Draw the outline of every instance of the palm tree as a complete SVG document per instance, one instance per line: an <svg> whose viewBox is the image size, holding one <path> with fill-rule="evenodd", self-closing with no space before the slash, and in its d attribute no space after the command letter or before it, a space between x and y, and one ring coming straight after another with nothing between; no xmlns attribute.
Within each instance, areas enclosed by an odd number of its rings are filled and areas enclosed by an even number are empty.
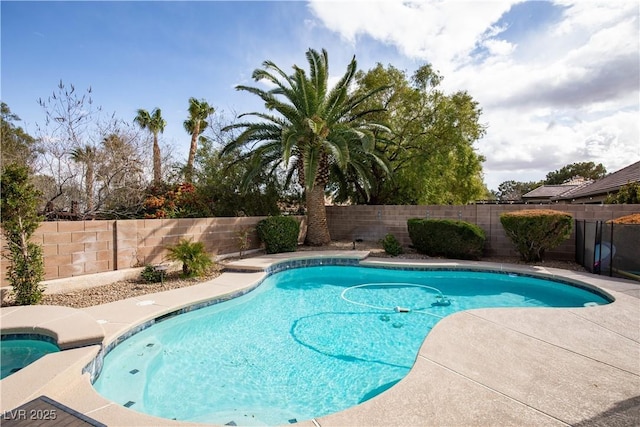
<svg viewBox="0 0 640 427"><path fill-rule="evenodd" d="M85 146L73 149L70 154L72 160L77 163L82 163L86 166L85 175L85 188L87 203L87 212L92 212L94 208L94 202L93 197L95 178L95 170L98 154L98 150L94 147L87 144Z"/></svg>
<svg viewBox="0 0 640 427"><path fill-rule="evenodd" d="M241 129L242 133L223 148L223 154L245 147L249 149L238 159L252 162L244 182L248 184L253 177L263 170L274 172L280 165L288 169L287 182L296 172L300 184L305 190L308 225L306 243L313 245L321 245L331 242L326 219L325 200L325 189L329 181L329 172L332 165L344 170L359 172L366 181L366 160L374 160L387 170L386 162L374 152L377 131L389 131L386 127L366 120L368 115L379 110L358 109L365 100L385 87L378 88L361 95L355 95L349 92L357 67L355 57L351 60L344 75L332 89L328 90L328 56L326 50L319 52L310 48L305 54L310 68L310 75L294 64L294 73L290 77L270 61L265 61L262 69L256 69L253 74L254 81L266 80L276 87L267 91L255 87L237 86L237 90L247 91L260 97L265 103L268 113L251 112L240 116L255 116L259 121L238 123L227 127L226 130Z"/></svg>
<svg viewBox="0 0 640 427"><path fill-rule="evenodd" d="M133 121L139 125L142 130L147 129L153 134L153 171L154 183L157 184L162 181L161 166L161 157L160 148L158 142L158 133L162 133L166 125L166 121L162 117L160 108L155 108L150 115L148 111L141 109L137 110L137 114Z"/></svg>
<svg viewBox="0 0 640 427"><path fill-rule="evenodd" d="M192 97L189 100L189 118L184 121L184 128L191 136L191 142L188 159L185 171L185 180L190 183L192 182L193 172L193 166L196 154L198 137L204 131L208 125L207 118L216 110L212 107L204 100L199 101Z"/></svg>

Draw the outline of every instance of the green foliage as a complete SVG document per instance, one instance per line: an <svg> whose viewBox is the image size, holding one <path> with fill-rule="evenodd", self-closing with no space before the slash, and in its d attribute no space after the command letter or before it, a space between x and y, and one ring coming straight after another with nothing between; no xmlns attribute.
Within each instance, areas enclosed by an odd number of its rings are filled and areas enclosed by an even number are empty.
<svg viewBox="0 0 640 427"><path fill-rule="evenodd" d="M152 265L146 265L141 273L141 277L145 282L150 283L156 283L162 281L164 272L157 269Z"/></svg>
<svg viewBox="0 0 640 427"><path fill-rule="evenodd" d="M29 180L29 171L27 167L16 164L11 164L6 166L0 178L1 198L0 202L1 220L2 228L7 241L9 266L7 277L15 295L16 304L23 305L36 304L41 301L43 289L40 284L44 277L44 264L41 246L29 240L43 219L37 213L39 195Z"/></svg>
<svg viewBox="0 0 640 427"><path fill-rule="evenodd" d="M324 205L324 192L329 181L331 168L357 176L364 192L371 183L370 166L372 162L384 170L387 166L375 151L375 143L379 133L387 128L368 119L374 111L360 107L364 101L382 89L378 87L367 92L355 94L351 90L357 68L355 57L349 62L345 73L331 89L329 85L328 55L326 50L318 51L310 48L306 53L309 68L309 72L298 66L293 66L293 75L288 75L271 61L264 61L263 68L254 70L253 80L268 82L271 89L266 90L261 87L237 86L238 90L246 91L260 97L267 109L267 113L249 113L243 116L252 116L257 120L239 123L229 126L226 130L240 130L240 134L224 147L223 154L241 152L238 161L247 161L251 165L245 182L249 182L252 175L264 170L275 174L278 170L287 170L287 183L296 175L300 186L305 188L308 221L307 242L314 245L322 245L330 241Z"/></svg>
<svg viewBox="0 0 640 427"><path fill-rule="evenodd" d="M606 174L606 168L601 163L597 165L593 162L579 162L564 166L558 170L548 173L544 182L547 185L560 185L576 177L581 177L587 179L595 180L603 178Z"/></svg>
<svg viewBox="0 0 640 427"><path fill-rule="evenodd" d="M609 204L640 204L640 182L629 182L622 186L617 193L608 195L604 203Z"/></svg>
<svg viewBox="0 0 640 427"><path fill-rule="evenodd" d="M203 193L197 191L194 185L190 183L182 183L174 185L169 185L165 183L160 183L157 185L153 185L147 188L147 196L144 201L143 205L145 218L194 218L211 216L210 204Z"/></svg>
<svg viewBox="0 0 640 427"><path fill-rule="evenodd" d="M265 243L265 249L267 254L287 252L293 252L297 250L298 240L300 225L294 218L286 216L272 216L258 222L256 229L260 240Z"/></svg>
<svg viewBox="0 0 640 427"><path fill-rule="evenodd" d="M527 193L544 184L544 181L539 181L523 182L511 180L502 182L499 186L496 194L496 198L501 201L518 201L522 199L522 195Z"/></svg>
<svg viewBox="0 0 640 427"><path fill-rule="evenodd" d="M138 109L134 121L142 130L146 129L153 135L153 169L154 183L159 184L162 180L161 163L162 161L160 147L158 141L158 134L163 133L167 123L162 117L161 108L155 108L151 114L147 111L143 109Z"/></svg>
<svg viewBox="0 0 640 427"><path fill-rule="evenodd" d="M506 234L513 243L525 262L543 261L545 251L556 247L569 238L573 228L573 217L568 213L547 209L539 210L523 210L504 213L499 217Z"/></svg>
<svg viewBox="0 0 640 427"><path fill-rule="evenodd" d="M172 247L167 248L170 253L166 256L169 260L182 262L182 277L199 277L207 274L209 270L214 264L214 262L206 251L204 244L201 242L192 242L183 238L179 243Z"/></svg>
<svg viewBox="0 0 640 427"><path fill-rule="evenodd" d="M372 176L370 192L364 192L357 175L347 173L344 177L335 175L332 190L337 201L350 201L354 203L385 204L464 204L484 197L486 192L482 176L483 157L474 150L473 143L484 135L485 129L480 122L481 109L467 92L444 94L439 87L442 77L428 65L418 68L412 77L394 67L379 64L370 71L357 73L356 93L363 94L372 89L381 86L386 88L367 98L360 108L374 110L371 119L386 124L390 131L378 131L375 149L388 164L393 174L389 174L372 161L367 172Z"/></svg>
<svg viewBox="0 0 640 427"><path fill-rule="evenodd" d="M486 238L484 231L478 226L469 222L444 219L433 219L413 218L408 220L408 230L413 246L420 252L432 256L441 256L459 259L479 259L482 255Z"/></svg>
<svg viewBox="0 0 640 427"><path fill-rule="evenodd" d="M189 99L189 117L183 124L185 129L191 136L191 141L187 164L185 170L185 181L191 184L193 177L193 171L195 158L197 150L197 145L200 134L207 128L209 124L206 120L208 117L214 113L215 109L208 104L205 100L198 100L193 97Z"/></svg>
<svg viewBox="0 0 640 427"><path fill-rule="evenodd" d="M394 235L389 233L385 235L385 236L382 240L382 245L386 253L391 255L396 256L403 253L403 249L401 245L397 239Z"/></svg>
<svg viewBox="0 0 640 427"><path fill-rule="evenodd" d="M250 235L253 230L251 227L244 227L239 230L235 233L239 248L239 255L241 259L245 250L250 248L251 240Z"/></svg>
<svg viewBox="0 0 640 427"><path fill-rule="evenodd" d="M11 112L7 104L1 101L0 106L0 135L2 139L2 154L0 157L0 169L3 169L5 165L12 163L27 165L33 160L35 152L34 151L35 139L24 131L21 127L15 125L13 122L21 121L19 117Z"/></svg>
<svg viewBox="0 0 640 427"><path fill-rule="evenodd" d="M245 216L260 216L279 215L280 211L278 205L280 189L275 176L269 176L265 170L259 170L251 171L252 179L243 184L243 178L249 174L251 166L248 162L235 161L241 156L239 151L230 152L227 156L220 156L220 150L214 147L214 142L210 139L205 139L200 142L195 161L196 167L195 185L198 198L205 201L211 216L222 217Z"/></svg>

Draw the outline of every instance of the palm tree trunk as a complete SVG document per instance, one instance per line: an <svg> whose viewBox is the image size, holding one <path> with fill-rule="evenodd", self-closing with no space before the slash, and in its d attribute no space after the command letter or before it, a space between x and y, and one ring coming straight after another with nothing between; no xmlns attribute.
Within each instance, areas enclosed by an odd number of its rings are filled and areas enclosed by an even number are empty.
<svg viewBox="0 0 640 427"><path fill-rule="evenodd" d="M94 207L93 193L94 183L95 178L94 175L94 167L91 159L87 165L86 180L86 186L87 206L87 210L90 214L93 213Z"/></svg>
<svg viewBox="0 0 640 427"><path fill-rule="evenodd" d="M189 152L188 159L185 171L185 181L192 184L193 174L193 168L197 147L197 139L199 135L200 131L200 125L199 120L197 120L193 131L191 139L191 143Z"/></svg>
<svg viewBox="0 0 640 427"><path fill-rule="evenodd" d="M306 197L307 217L308 225L306 239L306 244L314 246L319 246L327 244L331 241L331 239L327 223L324 195L324 188L316 184L312 190L306 192Z"/></svg>
<svg viewBox="0 0 640 427"><path fill-rule="evenodd" d="M158 184L162 181L161 166L161 155L158 141L157 134L154 134L153 143L153 168L154 184Z"/></svg>

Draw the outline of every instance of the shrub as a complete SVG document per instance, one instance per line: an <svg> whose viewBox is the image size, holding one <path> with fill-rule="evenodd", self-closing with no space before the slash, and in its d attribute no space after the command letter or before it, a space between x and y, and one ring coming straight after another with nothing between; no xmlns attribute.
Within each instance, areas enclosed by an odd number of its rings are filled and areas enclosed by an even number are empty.
<svg viewBox="0 0 640 427"><path fill-rule="evenodd" d="M250 234L254 230L250 227L245 227L235 232L239 248L239 255L242 259L244 251L250 248L251 242Z"/></svg>
<svg viewBox="0 0 640 427"><path fill-rule="evenodd" d="M298 237L300 228L299 224L294 218L285 216L272 216L258 222L256 229L260 240L265 243L265 249L267 254L287 252L293 252L297 250Z"/></svg>
<svg viewBox="0 0 640 427"><path fill-rule="evenodd" d="M141 277L145 282L150 283L156 283L162 281L164 272L156 269L153 265L146 265L141 273Z"/></svg>
<svg viewBox="0 0 640 427"><path fill-rule="evenodd" d="M608 195L604 203L609 204L636 204L640 203L640 182L629 182L621 187L617 193Z"/></svg>
<svg viewBox="0 0 640 427"><path fill-rule="evenodd" d="M413 218L408 220L408 231L414 248L419 252L432 256L442 256L461 259L477 259L482 256L486 237L484 231L478 226L469 222L444 219L431 219Z"/></svg>
<svg viewBox="0 0 640 427"><path fill-rule="evenodd" d="M6 257L9 262L7 277L15 295L15 300L18 305L38 304L42 300L43 288L40 283L44 277L44 265L42 247L30 240L42 219L37 212L38 198L39 194L29 180L29 171L27 167L16 164L9 164L1 174L0 179L1 196L0 200L1 222L8 248Z"/></svg>
<svg viewBox="0 0 640 427"><path fill-rule="evenodd" d="M401 245L397 239L394 235L389 233L385 235L385 236L382 240L382 245L386 253L393 256L396 256L403 253L403 249Z"/></svg>
<svg viewBox="0 0 640 427"><path fill-rule="evenodd" d="M208 253L206 251L203 242L190 242L189 240L183 239L175 246L167 248L169 252L167 257L169 260L182 262L182 277L197 277L205 275L214 264Z"/></svg>
<svg viewBox="0 0 640 427"><path fill-rule="evenodd" d="M608 221L606 222L608 223L621 224L640 224L640 213L635 213L633 214L632 214L621 217Z"/></svg>
<svg viewBox="0 0 640 427"><path fill-rule="evenodd" d="M554 248L570 237L573 227L573 217L567 213L548 209L534 210L528 209L500 214L500 220L507 235L514 244L522 259L527 262L541 261L546 250Z"/></svg>

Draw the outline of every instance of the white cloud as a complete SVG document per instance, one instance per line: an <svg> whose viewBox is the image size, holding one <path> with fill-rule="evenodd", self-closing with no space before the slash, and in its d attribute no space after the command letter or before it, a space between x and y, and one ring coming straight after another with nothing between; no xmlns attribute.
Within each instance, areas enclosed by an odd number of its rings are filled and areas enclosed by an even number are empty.
<svg viewBox="0 0 640 427"><path fill-rule="evenodd" d="M512 53L515 49L516 45L508 42L504 40L489 40L483 43L483 44L487 49L491 56L506 56Z"/></svg>
<svg viewBox="0 0 640 427"><path fill-rule="evenodd" d="M340 34L344 39L353 44L357 43L359 36L366 35L384 43L395 45L405 56L426 60L445 70L467 61L468 56L486 36L486 31L493 31L493 24L518 1L490 2L450 2L350 1L341 2L325 1L310 1L310 8L326 27Z"/></svg>
<svg viewBox="0 0 640 427"><path fill-rule="evenodd" d="M411 3L390 1L376 2L311 2L310 8L324 26L338 33L352 44L358 44L365 36L396 47L405 57L431 62L444 76L443 86L447 91L466 90L480 103L484 113L481 120L489 125L487 135L476 145L485 158L485 181L493 190L504 180L540 180L549 172L574 162L587 161L602 162L610 173L640 159L639 100L640 81L639 12L637 1L575 2L562 0L553 3L563 9L553 19L523 34L516 40L505 39L497 23L515 2L452 2L430 1ZM472 57L481 48L482 55Z"/></svg>

